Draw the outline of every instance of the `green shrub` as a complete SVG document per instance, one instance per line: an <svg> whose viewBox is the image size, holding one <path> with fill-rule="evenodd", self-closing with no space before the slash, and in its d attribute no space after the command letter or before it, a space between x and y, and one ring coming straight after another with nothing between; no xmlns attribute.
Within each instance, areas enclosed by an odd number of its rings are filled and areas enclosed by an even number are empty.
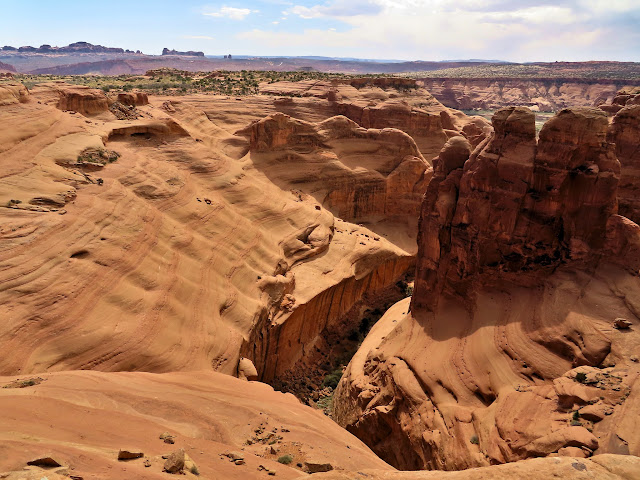
<svg viewBox="0 0 640 480"><path fill-rule="evenodd" d="M330 373L326 375L322 383L323 387L330 387L334 389L336 388L342 376L343 373L341 365L335 369Z"/></svg>
<svg viewBox="0 0 640 480"><path fill-rule="evenodd" d="M480 444L479 443L479 439L477 435L473 435L470 439L470 443L476 445Z"/></svg>
<svg viewBox="0 0 640 480"><path fill-rule="evenodd" d="M293 456L289 454L285 454L287 455L280 456L277 460L279 463L287 465L292 463L293 459Z"/></svg>
<svg viewBox="0 0 640 480"><path fill-rule="evenodd" d="M579 372L581 373L577 373L574 380L580 383L585 383L587 379L587 377L585 373Z"/></svg>

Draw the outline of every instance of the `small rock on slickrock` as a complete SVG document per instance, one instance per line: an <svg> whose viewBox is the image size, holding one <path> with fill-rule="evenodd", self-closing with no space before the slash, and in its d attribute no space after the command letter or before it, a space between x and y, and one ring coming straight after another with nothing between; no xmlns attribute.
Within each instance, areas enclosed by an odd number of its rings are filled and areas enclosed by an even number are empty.
<svg viewBox="0 0 640 480"><path fill-rule="evenodd" d="M169 455L165 462L163 467L164 471L172 474L176 474L180 473L184 470L185 466L186 456L184 449L179 449Z"/></svg>
<svg viewBox="0 0 640 480"><path fill-rule="evenodd" d="M310 461L304 462L304 468L305 472L312 474L313 473L319 473L332 471L334 467L329 463L316 462Z"/></svg>
<svg viewBox="0 0 640 480"><path fill-rule="evenodd" d="M625 330L630 328L632 324L633 323L623 318L616 318L613 324L614 327L620 330Z"/></svg>
<svg viewBox="0 0 640 480"><path fill-rule="evenodd" d="M243 357L241 357L239 361L238 368L238 378L249 381L254 381L258 380L258 375L256 367L250 359Z"/></svg>
<svg viewBox="0 0 640 480"><path fill-rule="evenodd" d="M160 439L164 441L164 443L170 444L174 444L175 442L175 436L171 434L168 432L163 432L159 437Z"/></svg>
<svg viewBox="0 0 640 480"><path fill-rule="evenodd" d="M131 460L141 458L144 456L144 453L139 451L133 450L121 449L118 454L118 460L121 461Z"/></svg>
<svg viewBox="0 0 640 480"><path fill-rule="evenodd" d="M27 465L40 467L43 468L57 468L62 466L62 464L56 460L49 456L43 456L45 457L40 457L28 462L27 461Z"/></svg>

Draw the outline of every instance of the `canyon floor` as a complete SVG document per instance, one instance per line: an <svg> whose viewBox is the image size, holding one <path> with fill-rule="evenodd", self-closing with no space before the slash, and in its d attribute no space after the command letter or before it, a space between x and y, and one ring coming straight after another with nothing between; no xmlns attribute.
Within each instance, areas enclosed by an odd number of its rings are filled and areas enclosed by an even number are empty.
<svg viewBox="0 0 640 480"><path fill-rule="evenodd" d="M446 107L413 79L365 77L262 82L252 94L215 95L191 92L149 94L139 89L97 89L47 78L25 85L11 78L0 81L0 346L1 425L0 479L165 478L172 473L216 479L251 478L445 478L640 478L638 419L638 308L637 229L635 216L637 106L635 93L608 99L609 110L577 115L576 128L559 125L557 147L591 158L611 127L609 150L567 178L597 175L580 187L586 205L601 213L580 212L601 230L573 235L574 216L545 207L550 224L566 218L566 242L586 263L575 268L560 246L546 247L548 232L517 253L535 258L544 284L515 287L504 279L457 300L448 290L462 291L453 275L436 289L427 279L426 260L445 263L454 257L445 242L474 222L447 223L447 209L464 197L452 179L481 155L509 159L517 173L537 138L532 111L502 125ZM531 431L511 419L515 412L535 404L540 399L539 415L554 414ZM476 175L465 184L491 191L496 177L510 199L512 178ZM517 254L502 247L510 267L488 260L479 270L512 269ZM402 472L397 469L470 469L464 472ZM574 188L548 204L568 204ZM429 299L442 297L443 310L432 311ZM440 236L437 248L428 238L427 225ZM606 236L608 247L592 244L592 235ZM455 254L475 248L460 240ZM410 300L415 274L420 296ZM617 215L617 196L629 219ZM486 249L477 258L498 257ZM611 326L617 316L630 323ZM547 276L550 264L563 267Z"/></svg>

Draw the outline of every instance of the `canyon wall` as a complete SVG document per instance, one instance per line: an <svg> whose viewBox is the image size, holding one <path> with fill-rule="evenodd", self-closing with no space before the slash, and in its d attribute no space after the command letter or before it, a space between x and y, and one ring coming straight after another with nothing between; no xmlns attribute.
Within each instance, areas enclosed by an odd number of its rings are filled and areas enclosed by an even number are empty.
<svg viewBox="0 0 640 480"><path fill-rule="evenodd" d="M619 81L576 79L541 79L507 78L421 78L418 83L429 91L434 97L447 107L465 110L479 109L484 110L494 110L509 106L527 106L537 111L554 112L563 108L579 106L596 106L611 101L619 90L629 84Z"/></svg>
<svg viewBox="0 0 640 480"><path fill-rule="evenodd" d="M434 175L422 204L414 297L396 304L375 326L343 375L334 399L334 417L388 462L400 469L462 469L549 455L590 456L595 453L640 453L640 437L635 420L640 409L640 374L636 354L640 341L637 324L640 319L640 226L617 214L617 188L621 175L615 145L607 140L609 124L605 112L586 108L562 110L544 126L536 142L534 113L525 108L510 108L498 111L493 118L494 133L473 152L465 138L451 138L434 163Z"/></svg>
<svg viewBox="0 0 640 480"><path fill-rule="evenodd" d="M616 154L621 164L621 178L618 192L619 208L620 214L630 219L636 223L640 223L640 148L638 140L640 136L640 89L621 90L610 105L604 105L600 107L613 116L609 133L609 139L616 144Z"/></svg>

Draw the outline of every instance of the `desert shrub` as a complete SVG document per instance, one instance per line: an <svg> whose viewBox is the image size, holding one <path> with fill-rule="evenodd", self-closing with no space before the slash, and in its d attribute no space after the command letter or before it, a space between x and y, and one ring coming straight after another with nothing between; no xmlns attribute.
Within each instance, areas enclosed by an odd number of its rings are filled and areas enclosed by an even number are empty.
<svg viewBox="0 0 640 480"><path fill-rule="evenodd" d="M279 463L287 465L292 463L293 459L293 456L289 454L285 454L287 455L280 456L277 460Z"/></svg>
<svg viewBox="0 0 640 480"><path fill-rule="evenodd" d="M580 383L585 383L587 379L587 377L585 373L582 372L578 373L577 373L574 380Z"/></svg>
<svg viewBox="0 0 640 480"><path fill-rule="evenodd" d="M338 367L324 377L323 383L323 387L329 387L335 389L337 386L341 378L343 373L342 366Z"/></svg>
<svg viewBox="0 0 640 480"><path fill-rule="evenodd" d="M477 435L473 435L470 439L470 443L476 445L480 444L479 443L479 439Z"/></svg>

